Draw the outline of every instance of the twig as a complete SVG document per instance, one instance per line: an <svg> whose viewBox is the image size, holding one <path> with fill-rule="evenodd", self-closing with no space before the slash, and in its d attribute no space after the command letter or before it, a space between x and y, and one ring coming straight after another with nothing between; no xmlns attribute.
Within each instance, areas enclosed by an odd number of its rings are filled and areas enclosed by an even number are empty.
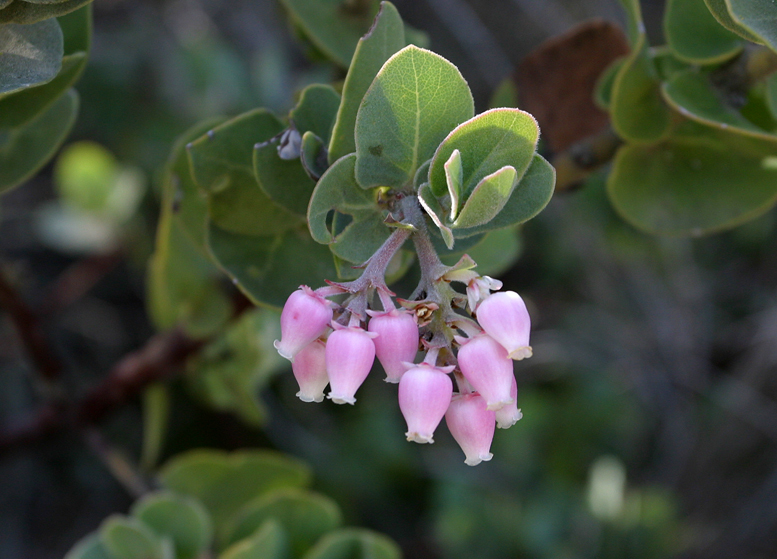
<svg viewBox="0 0 777 559"><path fill-rule="evenodd" d="M30 358L43 379L50 384L57 382L61 375L62 367L51 348L45 336L42 328L36 316L13 286L7 280L0 269L0 305L7 310L14 324Z"/></svg>
<svg viewBox="0 0 777 559"><path fill-rule="evenodd" d="M0 455L31 444L51 435L69 428L82 428L99 422L141 392L151 383L177 374L185 360L205 344L207 340L192 340L180 328L151 337L143 348L124 357L99 384L92 388L80 402L72 406L47 404L27 421L0 434Z"/></svg>

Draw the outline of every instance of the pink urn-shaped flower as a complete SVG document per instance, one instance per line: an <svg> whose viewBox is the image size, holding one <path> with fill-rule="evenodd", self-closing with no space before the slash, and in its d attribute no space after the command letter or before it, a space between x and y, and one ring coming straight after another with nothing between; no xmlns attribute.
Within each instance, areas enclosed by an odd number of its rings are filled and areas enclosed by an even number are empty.
<svg viewBox="0 0 777 559"><path fill-rule="evenodd" d="M357 326L347 327L335 325L335 330L329 337L326 344L325 362L330 385L330 391L327 397L337 404L355 404L355 393L367 377L373 364L375 356L375 347L372 339L377 335Z"/></svg>
<svg viewBox="0 0 777 559"><path fill-rule="evenodd" d="M325 354L325 343L320 340L315 340L299 351L292 362L293 373L301 390L296 394L303 402L319 402L323 401L325 389L329 381L326 369Z"/></svg>
<svg viewBox="0 0 777 559"><path fill-rule="evenodd" d="M368 326L369 331L379 335L374 341L377 357L384 369L387 376L385 380L392 383L397 383L407 369L403 362L412 363L418 350L419 332L414 315L409 311L395 309L387 312L373 313Z"/></svg>
<svg viewBox="0 0 777 559"><path fill-rule="evenodd" d="M282 357L292 361L297 353L324 333L332 319L333 314L331 303L306 286L301 286L299 290L292 293L284 306L281 316L281 340L274 341L274 346Z"/></svg>
<svg viewBox="0 0 777 559"><path fill-rule="evenodd" d="M504 406L500 409L496 411L496 415L497 427L501 429L507 429L513 425L523 417L521 411L517 406L517 383L513 375L510 397L513 399L513 403Z"/></svg>
<svg viewBox="0 0 777 559"><path fill-rule="evenodd" d="M495 429L495 412L488 410L484 400L478 393L471 393L454 396L445 415L447 425L453 437L465 453L465 464L473 466L481 462L490 460L493 456L490 449Z"/></svg>
<svg viewBox="0 0 777 559"><path fill-rule="evenodd" d="M487 334L479 334L468 340L458 337L457 340L463 343L458 353L458 360L462 373L475 390L485 399L489 410L498 410L504 406L515 402L510 394L511 390L511 384L514 380L513 371L513 364L504 348Z"/></svg>
<svg viewBox="0 0 777 559"><path fill-rule="evenodd" d="M406 421L408 429L406 433L407 440L419 443L433 443L433 435L434 431L444 416L450 404L453 392L453 384L447 373L451 371L454 367L439 368L423 363L406 371L399 380L398 395L399 407Z"/></svg>
<svg viewBox="0 0 777 559"><path fill-rule="evenodd" d="M525 303L519 295L512 291L493 293L484 299L477 308L477 320L485 331L505 348L510 358L517 360L531 357L532 349L529 344L531 322Z"/></svg>

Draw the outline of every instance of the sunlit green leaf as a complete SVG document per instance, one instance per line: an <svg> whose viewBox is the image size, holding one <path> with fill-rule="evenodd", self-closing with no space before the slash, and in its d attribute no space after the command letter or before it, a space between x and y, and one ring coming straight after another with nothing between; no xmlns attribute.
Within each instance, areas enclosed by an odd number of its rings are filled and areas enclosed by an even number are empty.
<svg viewBox="0 0 777 559"><path fill-rule="evenodd" d="M733 108L725 105L720 95L714 91L705 75L693 70L689 70L675 75L663 85L662 91L667 102L677 109L680 113L689 118L705 124L734 132L772 141L777 142L777 136L757 126L742 116L740 112Z"/></svg>
<svg viewBox="0 0 777 559"><path fill-rule="evenodd" d="M555 183L555 170L546 160L539 155L535 155L531 164L521 180L515 187L509 199L502 210L489 222L483 225L471 228L458 228L453 231L457 239L484 232L522 223L536 216L549 202L553 194Z"/></svg>
<svg viewBox="0 0 777 559"><path fill-rule="evenodd" d="M8 6L0 10L0 24L9 23L30 24L51 18L58 17L74 11L91 2L93 0L64 0L60 2L50 3L37 3L26 0L16 0L11 2Z"/></svg>
<svg viewBox="0 0 777 559"><path fill-rule="evenodd" d="M176 559L195 559L199 557L209 548L212 537L212 529L209 516L201 504L190 497L163 492L159 492L148 495L134 504L132 508L132 516L140 520L154 532L160 538L166 536L172 539L174 546Z"/></svg>
<svg viewBox="0 0 777 559"><path fill-rule="evenodd" d="M516 169L511 166L506 166L482 179L471 193L454 223L452 225L456 228L469 228L486 224L492 220L506 204L517 181Z"/></svg>
<svg viewBox="0 0 777 559"><path fill-rule="evenodd" d="M452 131L443 141L434 154L429 173L429 179L433 192L438 196L444 196L448 189L444 165L455 150L460 150L462 171L460 199L465 203L483 179L495 173L507 165L515 170L515 178L519 179L530 164L535 153L539 134L539 128L535 119L527 113L518 109L500 108L487 111L465 122ZM507 196L512 188L510 184Z"/></svg>
<svg viewBox="0 0 777 559"><path fill-rule="evenodd" d="M289 537L292 553L296 556L302 555L318 538L341 525L341 515L339 509L333 500L325 496L307 491L291 490L278 490L259 498L246 505L235 519L229 538L231 544L251 535L268 520L272 519L280 523Z"/></svg>
<svg viewBox="0 0 777 559"><path fill-rule="evenodd" d="M456 67L440 56L414 46L408 46L391 57L379 72L363 99L357 115L355 134L357 152L356 177L358 184L365 188L376 186L404 187L412 180L418 167L432 156L440 143L455 127L474 116L474 104L467 84Z"/></svg>
<svg viewBox="0 0 777 559"><path fill-rule="evenodd" d="M401 550L395 542L387 537L369 530L349 528L335 531L321 538L311 550L302 559L401 559L402 555Z"/></svg>
<svg viewBox="0 0 777 559"><path fill-rule="evenodd" d="M655 234L697 236L733 227L762 214L772 208L777 198L777 169L768 165L769 157L775 153L774 143L738 134L718 130L687 122L680 132L653 146L629 145L621 148L617 154L607 184L608 193L615 209L628 221L640 229Z"/></svg>
<svg viewBox="0 0 777 559"><path fill-rule="evenodd" d="M725 0L729 13L735 22L754 34L759 40L777 52L777 4L772 0Z"/></svg>
<svg viewBox="0 0 777 559"><path fill-rule="evenodd" d="M402 20L396 8L389 2L382 2L380 10L369 32L359 40L344 83L341 103L338 110L336 121L329 146L329 164L333 163L342 156L355 152L356 148L354 133L358 109L364 95L383 64L395 53L405 46L405 35Z"/></svg>
<svg viewBox="0 0 777 559"><path fill-rule="evenodd" d="M62 66L63 46L63 34L55 18L30 25L10 24L0 25L0 95L19 90L50 81L56 76ZM6 10L0 10L0 15Z"/></svg>
<svg viewBox="0 0 777 559"><path fill-rule="evenodd" d="M47 110L20 128L11 129L0 146L0 193L23 183L37 172L52 156L64 140L73 125L78 108L78 96L75 91L71 90L62 96Z"/></svg>

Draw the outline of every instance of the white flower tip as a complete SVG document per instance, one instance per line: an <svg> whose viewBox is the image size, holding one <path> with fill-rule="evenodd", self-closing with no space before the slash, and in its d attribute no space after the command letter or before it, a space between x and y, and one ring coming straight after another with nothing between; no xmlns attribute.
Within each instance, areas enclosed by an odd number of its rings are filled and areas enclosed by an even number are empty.
<svg viewBox="0 0 777 559"><path fill-rule="evenodd" d="M509 353L509 357L514 360L521 360L532 357L533 353L531 346L522 346L513 350Z"/></svg>
<svg viewBox="0 0 777 559"><path fill-rule="evenodd" d="M314 402L319 403L323 401L324 397L323 391L322 393L313 395L305 394L301 391L296 394L296 395L301 401L306 402Z"/></svg>
<svg viewBox="0 0 777 559"><path fill-rule="evenodd" d="M406 434L407 440L409 442L415 442L421 444L434 444L433 435L422 435L416 432L412 432L408 431Z"/></svg>
<svg viewBox="0 0 777 559"><path fill-rule="evenodd" d="M274 348L275 348L282 357L290 361L293 361L293 355L288 354L288 353L281 345L281 341L276 339L273 343Z"/></svg>
<svg viewBox="0 0 777 559"><path fill-rule="evenodd" d="M511 398L510 399L504 400L497 402L487 402L487 410L492 411L496 411L500 410L504 407L511 404L516 400Z"/></svg>
<svg viewBox="0 0 777 559"><path fill-rule="evenodd" d="M384 380L384 382L395 384L399 384L401 377L389 376L387 376Z"/></svg>
<svg viewBox="0 0 777 559"><path fill-rule="evenodd" d="M354 396L344 396L334 395L330 392L327 396L328 399L332 400L333 403L338 404L347 404L354 405L356 400Z"/></svg>
<svg viewBox="0 0 777 559"><path fill-rule="evenodd" d="M465 464L471 466L475 466L479 464L483 461L489 461L493 458L493 454L489 452L490 453L484 453L479 455L475 457L469 457L465 460Z"/></svg>

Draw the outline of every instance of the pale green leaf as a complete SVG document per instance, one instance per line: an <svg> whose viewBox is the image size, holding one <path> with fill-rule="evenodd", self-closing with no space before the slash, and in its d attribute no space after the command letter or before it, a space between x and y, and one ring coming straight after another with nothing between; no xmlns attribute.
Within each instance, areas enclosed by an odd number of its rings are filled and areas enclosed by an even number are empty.
<svg viewBox="0 0 777 559"><path fill-rule="evenodd" d="M438 55L411 45L394 54L384 65L363 98L357 115L355 133L357 159L356 166L356 180L364 188L380 186L404 187L410 183L420 165L431 158L441 141L457 126L474 115L474 104L468 85L456 67Z"/></svg>
<svg viewBox="0 0 777 559"><path fill-rule="evenodd" d="M747 30L753 33L760 41L777 53L777 3L773 0L725 0L726 6L733 20Z"/></svg>
<svg viewBox="0 0 777 559"><path fill-rule="evenodd" d="M401 559L402 555L400 547L391 539L381 534L366 529L348 528L335 531L321 538L309 552L302 559Z"/></svg>
<svg viewBox="0 0 777 559"><path fill-rule="evenodd" d="M487 224L502 210L509 198L517 179L516 170L510 166L506 166L483 178L470 195L453 225L454 228L470 228Z"/></svg>
<svg viewBox="0 0 777 559"><path fill-rule="evenodd" d="M732 18L727 5L726 0L704 0L708 8L716 20L725 28L750 41L761 43L760 38L750 30L744 27Z"/></svg>
<svg viewBox="0 0 777 559"><path fill-rule="evenodd" d="M280 523L273 519L269 519L248 538L242 540L232 545L219 555L219 559L287 559L289 555L288 537Z"/></svg>
<svg viewBox="0 0 777 559"><path fill-rule="evenodd" d="M60 70L64 51L62 32L55 18L29 25L12 24L0 25L0 95L34 86L52 80Z"/></svg>
<svg viewBox="0 0 777 559"><path fill-rule="evenodd" d="M102 543L98 534L90 534L77 543L65 556L64 559L114 559Z"/></svg>
<svg viewBox="0 0 777 559"><path fill-rule="evenodd" d="M449 220L454 221L458 214L460 199L463 190L464 174L460 151L458 149L454 149L447 160L444 165L444 169L450 203L450 209Z"/></svg>
<svg viewBox="0 0 777 559"><path fill-rule="evenodd" d="M113 515L105 520L100 527L100 538L103 545L115 559L163 559L163 553L161 543L159 539L148 526L134 518L129 518L119 515Z"/></svg>
<svg viewBox="0 0 777 559"><path fill-rule="evenodd" d="M322 84L312 84L304 89L300 95L299 101L288 117L299 133L312 132L328 144L338 109L340 105L340 96L331 86Z"/></svg>
<svg viewBox="0 0 777 559"><path fill-rule="evenodd" d="M200 503L191 497L164 492L157 492L146 496L134 504L131 512L134 517L140 520L147 526L159 537L169 537L173 542L176 559L197 559L209 548L212 538L212 528L210 519L206 511Z"/></svg>
<svg viewBox="0 0 777 559"><path fill-rule="evenodd" d="M678 58L695 64L714 64L721 63L737 55L743 47L740 37L723 27L712 15L703 0L669 0L666 5L663 24L665 37L669 47Z"/></svg>
<svg viewBox="0 0 777 559"><path fill-rule="evenodd" d="M0 25L8 23L27 24L31 24L70 13L90 3L93 0L64 0L60 2L50 3L35 3L24 0L15 0L6 7L0 10Z"/></svg>

